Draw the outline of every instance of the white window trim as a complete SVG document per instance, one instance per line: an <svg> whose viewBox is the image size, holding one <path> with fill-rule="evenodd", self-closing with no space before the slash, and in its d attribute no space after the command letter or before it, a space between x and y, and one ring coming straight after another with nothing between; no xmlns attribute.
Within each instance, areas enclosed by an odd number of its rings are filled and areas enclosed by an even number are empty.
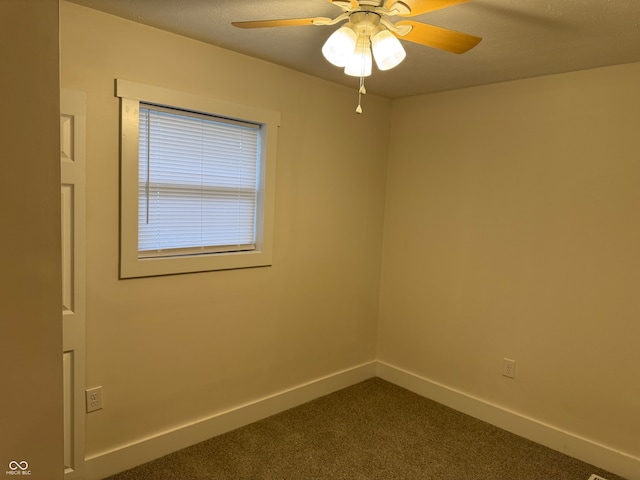
<svg viewBox="0 0 640 480"><path fill-rule="evenodd" d="M211 98L119 79L116 82L116 96L121 98L121 146L120 257L120 278L128 278L265 266L272 265L275 175L278 128L280 124L280 113L244 105L234 104ZM139 102L144 102L257 123L262 131L260 186L258 205L256 250L163 258L138 258L138 144Z"/></svg>

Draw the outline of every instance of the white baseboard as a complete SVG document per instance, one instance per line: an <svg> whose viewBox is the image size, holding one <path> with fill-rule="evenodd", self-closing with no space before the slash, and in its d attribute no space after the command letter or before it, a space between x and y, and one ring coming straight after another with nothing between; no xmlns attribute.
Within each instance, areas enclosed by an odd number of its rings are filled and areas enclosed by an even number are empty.
<svg viewBox="0 0 640 480"><path fill-rule="evenodd" d="M376 376L425 397L525 438L580 460L631 480L640 480L640 458L618 451L571 433L503 408L480 399L383 362L377 361Z"/></svg>
<svg viewBox="0 0 640 480"><path fill-rule="evenodd" d="M376 372L376 362L370 362L298 386L192 423L110 450L93 455L85 459L85 480L99 480L114 474L134 467L224 433L350 386L375 376Z"/></svg>
<svg viewBox="0 0 640 480"><path fill-rule="evenodd" d="M640 480L640 459L511 411L383 362L371 362L327 376L232 409L132 443L88 457L85 462L85 480L99 480L240 427L376 376L413 392L533 441L631 480Z"/></svg>

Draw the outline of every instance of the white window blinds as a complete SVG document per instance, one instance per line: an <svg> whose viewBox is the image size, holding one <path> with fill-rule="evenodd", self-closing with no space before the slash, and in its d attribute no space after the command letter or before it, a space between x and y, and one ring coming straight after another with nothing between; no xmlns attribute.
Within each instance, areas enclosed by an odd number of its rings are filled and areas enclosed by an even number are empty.
<svg viewBox="0 0 640 480"><path fill-rule="evenodd" d="M140 103L139 130L138 250L140 258L251 250L256 248L256 216L259 184L260 130L258 125Z"/></svg>

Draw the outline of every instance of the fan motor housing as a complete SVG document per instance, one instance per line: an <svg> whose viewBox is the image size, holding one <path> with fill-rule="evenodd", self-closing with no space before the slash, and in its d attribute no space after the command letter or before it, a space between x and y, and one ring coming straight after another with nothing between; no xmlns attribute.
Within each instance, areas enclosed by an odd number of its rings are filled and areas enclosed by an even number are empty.
<svg viewBox="0 0 640 480"><path fill-rule="evenodd" d="M367 35L371 33L380 23L381 18L380 15L372 11L359 11L352 13L349 17L349 21L356 26L358 32Z"/></svg>

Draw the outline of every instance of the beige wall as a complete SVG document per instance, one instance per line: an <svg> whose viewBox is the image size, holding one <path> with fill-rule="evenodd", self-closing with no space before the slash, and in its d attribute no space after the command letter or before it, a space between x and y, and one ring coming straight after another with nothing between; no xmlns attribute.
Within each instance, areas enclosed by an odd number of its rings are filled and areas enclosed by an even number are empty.
<svg viewBox="0 0 640 480"><path fill-rule="evenodd" d="M390 102L368 94L364 107L367 115L356 116L357 90L341 87L274 65L64 2L61 6L61 85L87 93L87 387L103 385L105 409L87 416L87 456L93 455L374 359ZM281 112L276 179L274 262L273 267L118 281L119 131L118 101L114 94L114 78L122 78Z"/></svg>
<svg viewBox="0 0 640 480"><path fill-rule="evenodd" d="M393 103L383 257L378 354L380 360L456 390L624 452L640 457L640 373L640 298L640 187L640 142L640 63L397 100ZM503 356L517 360L516 380L501 377Z"/></svg>
<svg viewBox="0 0 640 480"><path fill-rule="evenodd" d="M62 441L62 354L59 135L58 1L54 0L27 2L20 0L6 0L0 3L0 47L2 62L0 89L2 93L2 159L0 166L0 320L0 473L3 477L12 461L28 463L32 479L52 480L63 479Z"/></svg>

